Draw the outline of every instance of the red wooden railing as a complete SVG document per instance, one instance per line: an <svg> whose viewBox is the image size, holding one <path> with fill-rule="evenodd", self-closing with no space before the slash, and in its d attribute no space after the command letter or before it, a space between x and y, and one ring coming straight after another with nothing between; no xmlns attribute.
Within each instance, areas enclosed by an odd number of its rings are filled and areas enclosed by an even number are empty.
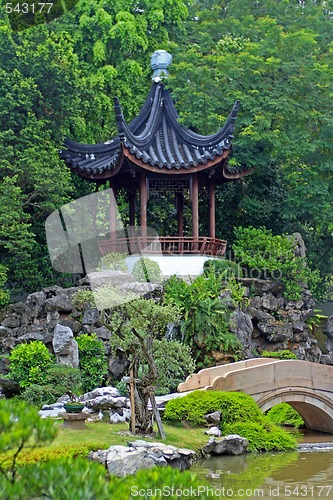
<svg viewBox="0 0 333 500"><path fill-rule="evenodd" d="M227 241L219 239L206 237L197 237L199 238L177 236L173 237L167 237L163 236L157 237L140 237L118 238L114 240L101 240L97 242L102 255L113 252L129 254L149 254L178 255L189 254L221 256L225 253Z"/></svg>

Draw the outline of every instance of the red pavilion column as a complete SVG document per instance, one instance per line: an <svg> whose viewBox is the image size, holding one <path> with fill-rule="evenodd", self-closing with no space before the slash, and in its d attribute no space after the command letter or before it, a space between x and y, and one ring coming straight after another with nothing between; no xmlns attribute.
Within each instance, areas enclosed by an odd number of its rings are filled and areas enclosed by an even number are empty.
<svg viewBox="0 0 333 500"><path fill-rule="evenodd" d="M210 177L209 192L209 234L210 238L215 238L215 188L215 184L214 177Z"/></svg>
<svg viewBox="0 0 333 500"><path fill-rule="evenodd" d="M198 240L199 234L199 213L198 198L199 194L198 179L198 174L194 173L192 177L192 235L194 240ZM193 250L197 250L198 248L198 243L195 243L193 249Z"/></svg>
<svg viewBox="0 0 333 500"><path fill-rule="evenodd" d="M135 229L134 231L135 224L135 220L136 200L136 192L134 191L129 191L129 217L131 232L129 235L131 237L135 235Z"/></svg>
<svg viewBox="0 0 333 500"><path fill-rule="evenodd" d="M146 236L147 238L147 202L148 198L147 183L146 172L142 170L140 173L140 219L141 231L141 235L143 239L143 246L145 247L146 246L145 241Z"/></svg>
<svg viewBox="0 0 333 500"><path fill-rule="evenodd" d="M109 226L110 234L110 238L111 242L115 244L116 240L116 223L117 225L116 216L117 211L116 202L116 195L114 187L113 179L111 179L110 182L110 186L111 190L110 195L110 228ZM113 251L117 251L115 247Z"/></svg>
<svg viewBox="0 0 333 500"><path fill-rule="evenodd" d="M184 231L184 197L183 192L180 192L176 193L176 198L177 220L177 234L179 237L183 237ZM178 250L182 255L184 249L183 245L183 241L180 241L178 245Z"/></svg>
<svg viewBox="0 0 333 500"><path fill-rule="evenodd" d="M182 192L178 192L176 195L176 199L177 217L177 221L178 225L177 226L177 230L178 236L183 236L184 228L184 197Z"/></svg>

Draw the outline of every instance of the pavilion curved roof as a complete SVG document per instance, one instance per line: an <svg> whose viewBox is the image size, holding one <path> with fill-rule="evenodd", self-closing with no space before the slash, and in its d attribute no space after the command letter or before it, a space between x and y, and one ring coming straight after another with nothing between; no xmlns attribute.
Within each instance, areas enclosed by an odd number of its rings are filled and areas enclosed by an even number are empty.
<svg viewBox="0 0 333 500"><path fill-rule="evenodd" d="M246 172L229 170L225 160L230 152L236 118L240 101L236 101L224 126L217 133L206 136L198 134L180 124L178 120L179 117L168 89L160 82L153 82L150 92L137 117L132 120L130 124L126 124L118 99L114 99L114 105L119 135L104 143L94 144L81 144L66 138L64 142L65 149L61 151L61 156L65 161L76 173L91 180L101 180L113 177L121 168L125 158L140 168L163 174L183 174L201 171L220 165L223 171L222 176L226 179L233 179L243 176Z"/></svg>

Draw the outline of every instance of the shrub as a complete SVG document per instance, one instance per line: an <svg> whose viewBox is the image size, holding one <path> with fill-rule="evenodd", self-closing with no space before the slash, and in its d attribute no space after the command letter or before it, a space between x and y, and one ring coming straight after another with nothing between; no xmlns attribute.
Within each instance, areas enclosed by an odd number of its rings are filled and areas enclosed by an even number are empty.
<svg viewBox="0 0 333 500"><path fill-rule="evenodd" d="M94 307L95 305L94 293L90 290L87 290L81 289L79 290L73 294L71 299L74 306L81 308L85 308Z"/></svg>
<svg viewBox="0 0 333 500"><path fill-rule="evenodd" d="M10 294L9 291L4 288L5 285L7 280L7 268L4 266L0 264L0 308L6 306L9 302L10 298Z"/></svg>
<svg viewBox="0 0 333 500"><path fill-rule="evenodd" d="M237 434L247 439L249 442L248 451L283 451L296 449L297 445L296 439L290 434L282 429L272 425L269 428L261 423L253 422L247 422L236 422L225 425L223 430L225 435L230 434Z"/></svg>
<svg viewBox="0 0 333 500"><path fill-rule="evenodd" d="M103 256L102 256L99 262L97 269L97 271L110 270L126 272L127 270L126 258L126 254L119 253L115 252L112 252Z"/></svg>
<svg viewBox="0 0 333 500"><path fill-rule="evenodd" d="M238 278L242 278L242 270L239 264L235 262L225 259L210 259L204 262L204 273L206 274L212 272L220 276L224 280L228 280L232 276Z"/></svg>
<svg viewBox="0 0 333 500"><path fill-rule="evenodd" d="M76 338L78 344L79 354L79 367L81 372L82 382L84 392L87 392L103 385L108 368L104 345L99 339L98 341L96 334L83 334Z"/></svg>
<svg viewBox="0 0 333 500"><path fill-rule="evenodd" d="M134 265L132 272L132 274L137 281L146 282L161 282L161 271L160 267L158 263L146 257L141 257Z"/></svg>
<svg viewBox="0 0 333 500"><path fill-rule="evenodd" d="M133 498L141 493L138 493L143 490L147 492L144 498L161 498L166 497L175 500L182 498L191 499L207 499L207 493L209 484L192 472L187 470L182 471L169 467L155 467L151 469L138 471L136 475L123 478L111 478L110 489L110 498L123 499ZM209 494L209 498L217 498L214 493L214 489L210 487ZM149 495L149 491L153 492L157 490L156 495ZM199 491L198 486L202 486ZM161 491L162 495L157 492ZM179 495L182 491L182 496Z"/></svg>
<svg viewBox="0 0 333 500"><path fill-rule="evenodd" d="M22 401L15 401L4 399L0 399L0 477L8 481L13 481L16 476L16 465L18 457L23 448L28 446L31 448L53 440L56 434L54 422L49 419L41 419L36 409L28 405ZM3 489L0 488L2 494L2 498L14 498L3 495ZM4 459L7 463L5 468L3 465Z"/></svg>
<svg viewBox="0 0 333 500"><path fill-rule="evenodd" d="M112 477L107 480L105 468L102 464L89 461L83 458L73 458L65 460L55 460L45 463L39 463L33 466L23 467L19 470L20 478L14 484L4 480L0 475L0 486L3 498L48 498L70 500L119 499L127 499L139 495L141 490L150 491L168 491L167 497L174 500L179 498L179 491L188 492L185 498L197 498L202 500L206 498L206 487L202 493L197 493L198 486L205 486L210 487L208 483L189 471L180 471L170 467L156 467L152 469L139 471L136 475L123 478ZM212 492L211 498L216 498ZM192 495L190 487L194 490ZM158 498L154 494L153 498Z"/></svg>
<svg viewBox="0 0 333 500"><path fill-rule="evenodd" d="M311 283L311 277L314 272L307 268L305 259L300 257L295 256L296 241L286 235L278 235L274 236L271 231L264 228L260 228L247 227L249 228L237 227L235 231L236 240L233 247L236 259L242 266L246 266L252 276L253 270L259 274L253 277L268 279L278 279L285 284L285 296L291 300L297 300L301 297L302 283Z"/></svg>
<svg viewBox="0 0 333 500"><path fill-rule="evenodd" d="M45 375L45 384L50 385L54 387L54 391L60 396L69 391L74 393L78 395L82 393L82 376L80 370L67 365L61 364L56 364L48 369Z"/></svg>
<svg viewBox="0 0 333 500"><path fill-rule="evenodd" d="M159 340L155 339L153 343L153 355L158 371L158 377L157 384L159 394L163 393L164 394L175 391L180 383L183 382L188 375L194 372L195 368L195 364L192 358L190 350L188 346L185 346L179 342L174 340L169 341L165 339Z"/></svg>
<svg viewBox="0 0 333 500"><path fill-rule="evenodd" d="M174 277L166 281L164 287L164 302L174 304L181 310L183 317L180 329L183 336L183 340L186 345L190 346L193 357L199 366L211 364L215 361L206 354L210 351L228 352L238 358L241 346L237 339L229 330L230 311L228 304L230 305L230 296L237 292L238 296L242 296L243 291L229 286L230 293L224 298L219 298L222 290L221 277L211 272L206 275L199 275L190 285Z"/></svg>
<svg viewBox="0 0 333 500"><path fill-rule="evenodd" d="M267 416L274 424L284 426L291 426L297 429L304 425L304 421L298 412L291 406L287 403L281 403L276 405L267 412Z"/></svg>
<svg viewBox="0 0 333 500"><path fill-rule="evenodd" d="M200 425L205 423L205 414L217 411L222 412L223 425L240 421L253 421L264 422L265 418L263 414L251 397L243 393L235 392L211 391L194 391L186 396L169 401L166 406L164 414L164 418L169 421L178 422L186 421L193 425Z"/></svg>
<svg viewBox="0 0 333 500"><path fill-rule="evenodd" d="M9 377L18 382L21 388L25 388L32 384L43 384L46 371L55 363L55 360L44 344L40 341L33 341L30 343L24 344L20 344L13 348L9 357L10 363Z"/></svg>
<svg viewBox="0 0 333 500"><path fill-rule="evenodd" d="M298 359L296 355L289 350L285 349L287 350L272 351L274 352L268 351L262 351L261 356L264 357L282 359L280 360L287 359Z"/></svg>
<svg viewBox="0 0 333 500"><path fill-rule="evenodd" d="M82 379L80 370L66 365L57 364L57 365L52 366L45 372L45 376L42 384L32 384L23 391L21 395L22 399L33 406L40 407L46 404L54 403L57 399L68 391L70 391L75 394L81 394L83 390L82 385Z"/></svg>

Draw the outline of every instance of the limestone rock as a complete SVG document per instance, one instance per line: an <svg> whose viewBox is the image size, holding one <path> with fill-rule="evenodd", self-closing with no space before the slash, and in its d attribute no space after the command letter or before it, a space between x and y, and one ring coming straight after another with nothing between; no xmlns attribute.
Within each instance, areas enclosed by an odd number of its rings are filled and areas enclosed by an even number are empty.
<svg viewBox="0 0 333 500"><path fill-rule="evenodd" d="M253 346L252 342L253 326L250 316L238 309L233 312L230 318L230 330L237 335L238 340L240 341L243 346L243 354L247 357L251 356Z"/></svg>
<svg viewBox="0 0 333 500"><path fill-rule="evenodd" d="M62 293L54 297L50 298L45 301L45 310L48 312L54 311L65 312L69 313L72 312L73 308L71 301L71 300L68 295L64 294L66 293Z"/></svg>
<svg viewBox="0 0 333 500"><path fill-rule="evenodd" d="M280 308L280 304L281 304L280 300L275 297L272 293L268 293L263 296L261 300L262 307L270 311L276 311Z"/></svg>
<svg viewBox="0 0 333 500"><path fill-rule="evenodd" d="M25 305L28 314L32 317L37 318L41 313L44 307L44 304L46 299L46 295L43 290L42 292L37 292L29 295L27 298Z"/></svg>
<svg viewBox="0 0 333 500"><path fill-rule="evenodd" d="M58 324L55 329L54 336L52 342L54 352L56 356L57 363L69 365L76 368L79 366L79 362L78 345L74 338L72 330L69 327Z"/></svg>
<svg viewBox="0 0 333 500"><path fill-rule="evenodd" d="M126 407L129 398L118 396L120 397L114 397L106 395L104 396L100 396L93 399L89 399L84 401L86 405L90 409L95 412L106 410L114 408L121 408Z"/></svg>
<svg viewBox="0 0 333 500"><path fill-rule="evenodd" d="M108 362L108 367L110 374L114 377L118 379L126 372L128 368L130 363L123 350L117 349L115 354L113 354L109 357Z"/></svg>
<svg viewBox="0 0 333 500"><path fill-rule="evenodd" d="M92 325L99 322L99 313L97 309L86 309L84 312L82 320L82 323L85 325Z"/></svg>
<svg viewBox="0 0 333 500"><path fill-rule="evenodd" d="M253 291L254 295L261 296L267 293L272 293L276 297L282 296L281 295L285 288L285 284L279 281L256 279L258 278L239 278L238 281L244 286L248 287Z"/></svg>
<svg viewBox="0 0 333 500"><path fill-rule="evenodd" d="M111 336L111 333L109 329L103 326L98 328L97 328L93 331L95 332L97 337L102 340L109 340Z"/></svg>
<svg viewBox="0 0 333 500"><path fill-rule="evenodd" d="M246 452L249 443L246 439L236 434L232 434L221 438L210 438L208 442L203 449L203 452L208 454L215 455L240 455Z"/></svg>
<svg viewBox="0 0 333 500"><path fill-rule="evenodd" d="M292 327L290 323L279 321L273 321L268 323L260 322L258 323L258 327L261 332L266 335L267 339L271 342L275 343L279 342L283 342L292 338Z"/></svg>
<svg viewBox="0 0 333 500"><path fill-rule="evenodd" d="M89 458L106 466L110 475L115 475L119 477L124 477L131 474L135 474L139 469L147 469L156 466L169 466L183 470L190 466L196 453L192 450L179 448L161 443L153 443L139 440L128 443L128 447L116 445L106 450L100 450L89 453Z"/></svg>
<svg viewBox="0 0 333 500"><path fill-rule="evenodd" d="M20 393L20 388L18 383L13 380L8 379L0 378L0 391L7 397L12 397Z"/></svg>
<svg viewBox="0 0 333 500"><path fill-rule="evenodd" d="M113 387L109 386L111 387L103 387L94 389L94 390L84 394L80 399L81 401L85 401L93 399L97 397L102 396L118 397L121 395L120 394L117 388Z"/></svg>
<svg viewBox="0 0 333 500"><path fill-rule="evenodd" d="M324 327L323 331L326 336L330 339L332 339L333 337L333 316L330 316L327 320L324 326Z"/></svg>
<svg viewBox="0 0 333 500"><path fill-rule="evenodd" d="M221 437L222 435L221 430L216 426L212 426L214 427L210 427L207 431L206 429L205 434L216 437Z"/></svg>
<svg viewBox="0 0 333 500"><path fill-rule="evenodd" d="M123 408L119 409L115 412L110 413L110 423L116 424L118 423L125 422L129 422L131 418L131 410L127 408Z"/></svg>
<svg viewBox="0 0 333 500"><path fill-rule="evenodd" d="M221 412L217 411L210 413L205 415L205 419L207 422L207 423L216 425L220 423L221 419Z"/></svg>

